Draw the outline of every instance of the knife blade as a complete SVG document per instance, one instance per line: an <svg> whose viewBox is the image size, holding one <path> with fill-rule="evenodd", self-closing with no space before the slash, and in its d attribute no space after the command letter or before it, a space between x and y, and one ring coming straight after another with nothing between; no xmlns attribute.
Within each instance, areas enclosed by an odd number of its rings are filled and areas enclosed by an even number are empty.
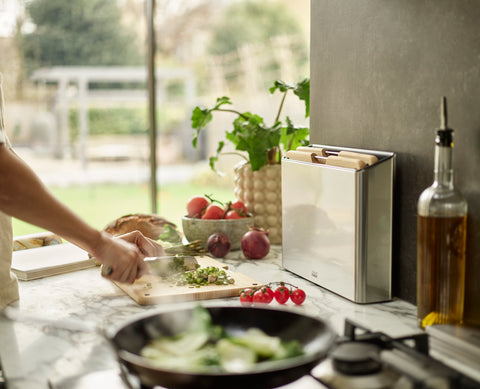
<svg viewBox="0 0 480 389"><path fill-rule="evenodd" d="M144 260L148 265L149 269L149 274L156 275L163 277L169 276L178 273L196 269L200 266L194 256L182 255L177 255L173 256L145 257ZM102 275L107 276L111 274L113 270L110 266L102 266Z"/></svg>

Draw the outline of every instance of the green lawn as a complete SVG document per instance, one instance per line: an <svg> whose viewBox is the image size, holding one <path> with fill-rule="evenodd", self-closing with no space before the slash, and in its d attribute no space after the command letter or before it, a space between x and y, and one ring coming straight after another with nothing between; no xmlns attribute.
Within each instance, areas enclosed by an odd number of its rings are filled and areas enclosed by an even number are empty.
<svg viewBox="0 0 480 389"><path fill-rule="evenodd" d="M106 185L76 186L61 188L50 188L54 195L67 205L94 227L101 229L111 221L126 214L133 213L151 213L151 204L149 198L149 187L145 184L131 185ZM220 201L228 201L233 200L233 189L186 183L184 184L171 184L163 186L158 190L157 214L175 223L181 228L181 218L186 212L186 203L191 196L196 195L211 194ZM15 236L43 231L42 229L13 218L13 231Z"/></svg>

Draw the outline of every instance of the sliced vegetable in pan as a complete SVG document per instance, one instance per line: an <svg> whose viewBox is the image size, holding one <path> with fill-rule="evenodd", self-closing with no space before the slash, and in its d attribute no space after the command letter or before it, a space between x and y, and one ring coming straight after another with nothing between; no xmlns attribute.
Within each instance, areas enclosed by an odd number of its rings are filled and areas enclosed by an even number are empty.
<svg viewBox="0 0 480 389"><path fill-rule="evenodd" d="M162 336L149 342L141 351L141 355L149 360L156 368L186 370L200 372L213 368L222 371L233 373L240 373L249 371L258 363L284 359L296 356L303 355L302 346L296 341L283 341L278 337L270 336L258 328L250 328L242 335L229 335L221 326L213 325L212 320L207 310L199 305L194 310L192 319L187 329L182 333L172 336Z"/></svg>

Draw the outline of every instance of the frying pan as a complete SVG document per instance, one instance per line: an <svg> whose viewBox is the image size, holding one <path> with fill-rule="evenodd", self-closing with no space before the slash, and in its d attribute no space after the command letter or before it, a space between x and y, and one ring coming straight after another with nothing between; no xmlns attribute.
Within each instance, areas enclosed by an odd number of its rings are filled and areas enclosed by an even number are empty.
<svg viewBox="0 0 480 389"><path fill-rule="evenodd" d="M240 336L253 327L261 329L268 335L280 337L282 341L297 340L303 348L304 354L297 357L276 361L257 363L253 369L243 373L225 373L214 370L200 373L192 371L169 370L156 367L147 359L140 356L140 350L151 340L163 336L171 336L185 331L193 315L193 307L169 311L150 313L137 317L116 329L103 329L84 321L68 319L55 320L14 310L7 308L0 312L0 316L10 320L31 322L76 331L97 333L106 339L114 349L120 363L133 375L138 377L144 386L153 387L157 385L173 389L193 388L197 389L210 388L214 389L257 388L266 389L288 384L309 373L318 362L324 358L335 342L336 334L323 320L291 311L265 307L232 307L205 307L210 314L213 324L222 326L226 333L233 336Z"/></svg>
<svg viewBox="0 0 480 389"><path fill-rule="evenodd" d="M213 324L222 326L228 335L242 335L248 328L257 327L270 336L279 336L283 341L296 340L303 346L304 355L278 361L257 363L254 369L244 373L196 372L171 370L155 367L145 358L139 356L141 349L151 340L161 335L170 336L184 331L192 317L192 309L187 309L153 314L131 321L109 336L121 363L133 374L138 376L143 385L150 387L157 385L169 388L263 388L272 388L287 384L309 373L318 362L323 359L333 344L336 336L332 329L322 320L290 311L269 308L245 307L205 307L211 315Z"/></svg>

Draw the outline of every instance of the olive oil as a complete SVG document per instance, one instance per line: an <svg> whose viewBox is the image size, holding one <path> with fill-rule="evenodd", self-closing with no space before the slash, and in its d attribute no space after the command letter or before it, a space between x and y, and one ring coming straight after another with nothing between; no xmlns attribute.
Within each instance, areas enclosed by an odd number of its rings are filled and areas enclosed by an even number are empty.
<svg viewBox="0 0 480 389"><path fill-rule="evenodd" d="M418 257L419 261L418 284L418 318L422 320L421 326L436 324L461 323L463 316L465 271L466 221L466 216L452 217L430 217L418 216Z"/></svg>
<svg viewBox="0 0 480 389"><path fill-rule="evenodd" d="M428 325L441 324L455 324L462 323L463 319L466 257L465 259L466 237L467 203L461 194L454 188L452 163L453 155L453 130L447 127L447 117L446 98L442 98L441 129L437 130L435 141L435 155L434 178L433 184L422 192L418 202L417 247L417 316L419 325L423 328Z"/></svg>

